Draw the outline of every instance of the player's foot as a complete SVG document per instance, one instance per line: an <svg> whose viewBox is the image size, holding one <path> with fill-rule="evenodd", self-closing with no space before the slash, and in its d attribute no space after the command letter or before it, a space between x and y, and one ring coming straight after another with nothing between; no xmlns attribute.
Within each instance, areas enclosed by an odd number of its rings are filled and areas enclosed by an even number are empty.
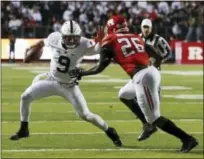
<svg viewBox="0 0 204 159"><path fill-rule="evenodd" d="M138 140L138 141L142 141L148 138L154 133L157 131L157 128L154 126L150 124L144 124L143 127L142 133L139 135Z"/></svg>
<svg viewBox="0 0 204 159"><path fill-rule="evenodd" d="M18 139L29 137L29 130L19 130L17 133L13 134L10 138L10 140L20 140Z"/></svg>
<svg viewBox="0 0 204 159"><path fill-rule="evenodd" d="M122 143L119 136L114 128L109 127L107 131L106 132L107 136L111 139L116 146L121 147L122 145Z"/></svg>
<svg viewBox="0 0 204 159"><path fill-rule="evenodd" d="M190 137L187 139L183 141L182 140L183 144L180 151L183 153L187 153L188 152L198 145L198 142L196 138L195 140L195 138L191 136L192 137Z"/></svg>

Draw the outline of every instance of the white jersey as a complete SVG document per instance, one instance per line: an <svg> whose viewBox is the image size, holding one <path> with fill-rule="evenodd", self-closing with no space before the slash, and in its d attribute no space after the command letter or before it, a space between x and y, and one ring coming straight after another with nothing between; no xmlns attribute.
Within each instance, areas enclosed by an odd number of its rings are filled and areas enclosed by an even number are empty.
<svg viewBox="0 0 204 159"><path fill-rule="evenodd" d="M99 53L100 48L98 43L97 46L94 41L86 38L82 36L79 44L76 48L72 49L65 49L62 45L62 38L61 33L57 32L53 32L44 40L45 46L49 48L51 54L52 54L51 58L50 67L50 73L53 78L57 81L61 83L71 83L77 80L75 79L77 78L71 78L69 74L69 70L71 70L75 68L81 61L84 55L93 55Z"/></svg>

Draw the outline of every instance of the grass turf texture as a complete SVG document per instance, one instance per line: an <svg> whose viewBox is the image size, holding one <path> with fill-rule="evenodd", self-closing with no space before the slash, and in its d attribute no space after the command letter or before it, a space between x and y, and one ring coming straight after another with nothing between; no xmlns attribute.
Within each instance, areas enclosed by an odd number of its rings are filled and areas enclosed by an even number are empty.
<svg viewBox="0 0 204 159"><path fill-rule="evenodd" d="M99 76L84 77L80 83L80 87L86 99L91 111L100 115L103 119L107 121L109 125L115 127L120 135L125 146L120 149L115 147L109 139L105 136L103 132L89 123L79 120L70 104L60 97L51 97L37 101L32 104L32 108L30 128L31 134L29 138L16 141L10 141L8 137L19 129L19 101L21 93L29 86L36 73L30 71L44 71L48 70L48 65L44 64L38 67L34 64L24 65L12 65L2 66L2 158L58 158L81 157L86 158L90 157L95 158L113 157L118 158L175 158L203 158L203 99L192 99L188 96L183 99L178 99L174 97L165 98L165 95L203 95L203 80L202 75L184 75L168 74L162 73L162 86L181 86L189 89L183 90L178 90L174 89L170 90L162 89L161 114L171 119L182 128L196 137L199 141L199 145L194 150L187 154L182 154L178 151L181 146L180 141L173 137L160 131L155 134L149 139L138 143L137 138L141 129L141 124L129 110L121 103L117 97L119 87L123 86L128 77L118 65L112 65L108 68ZM164 65L162 71L191 71L191 73L197 71L202 71L202 66L178 65ZM100 79L104 82L95 83Z"/></svg>

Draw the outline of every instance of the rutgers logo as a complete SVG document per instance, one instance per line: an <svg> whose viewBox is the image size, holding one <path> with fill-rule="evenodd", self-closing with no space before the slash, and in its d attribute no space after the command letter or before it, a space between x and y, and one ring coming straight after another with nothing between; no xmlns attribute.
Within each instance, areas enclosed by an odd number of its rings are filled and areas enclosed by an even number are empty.
<svg viewBox="0 0 204 159"><path fill-rule="evenodd" d="M189 60L203 60L203 49L200 47L188 47L189 56L188 57Z"/></svg>

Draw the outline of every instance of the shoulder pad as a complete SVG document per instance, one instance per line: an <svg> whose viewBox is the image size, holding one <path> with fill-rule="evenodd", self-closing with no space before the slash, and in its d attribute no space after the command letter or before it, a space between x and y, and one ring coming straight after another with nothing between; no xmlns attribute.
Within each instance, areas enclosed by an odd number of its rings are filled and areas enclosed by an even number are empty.
<svg viewBox="0 0 204 159"><path fill-rule="evenodd" d="M59 40L61 40L61 38L62 38L60 33L58 32L54 32L50 34L47 38L46 42L48 46L56 46L57 45Z"/></svg>

